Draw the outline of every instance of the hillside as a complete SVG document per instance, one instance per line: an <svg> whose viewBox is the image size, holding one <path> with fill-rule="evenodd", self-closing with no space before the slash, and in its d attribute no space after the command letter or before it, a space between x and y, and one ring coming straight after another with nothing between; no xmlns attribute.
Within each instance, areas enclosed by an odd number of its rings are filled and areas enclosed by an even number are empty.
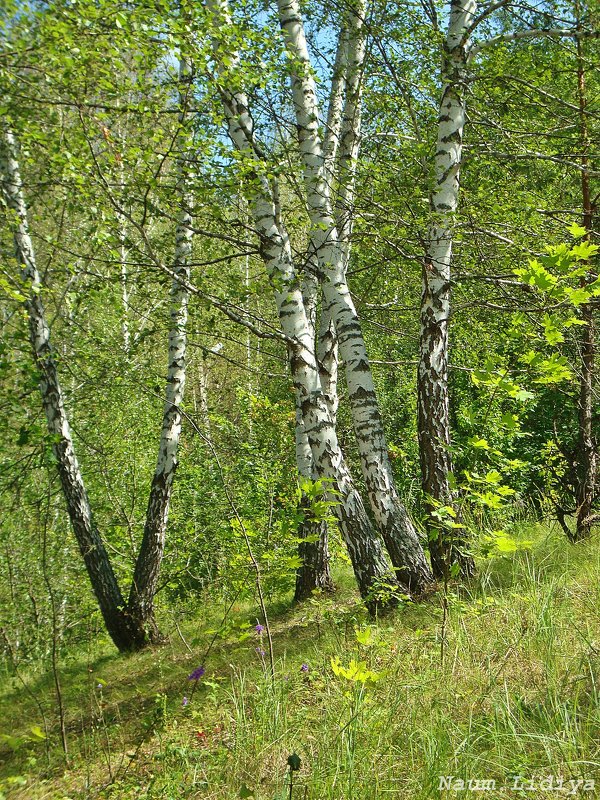
<svg viewBox="0 0 600 800"><path fill-rule="evenodd" d="M531 549L481 561L477 579L469 588L449 589L444 655L441 663L442 592L421 605L406 605L371 626L357 603L350 575L338 574L338 594L290 609L288 596L270 607L276 678L271 682L266 631L256 631L257 609L234 604L222 627L226 609L210 607L200 597L191 617L177 626L164 618L170 637L167 645L130 656L117 655L106 641L88 652L71 653L58 664L69 759L67 767L62 753L54 677L31 670L3 678L0 714L2 735L0 796L17 800L71 800L98 797L117 800L200 798L219 800L248 797L266 800L292 797L319 800L415 800L440 797L478 797L494 783L468 785L468 781L496 781L485 796L500 798L562 796L569 793L593 797L592 781L600 781L599 625L600 589L600 547L597 539L575 548L544 526L520 530L519 537L533 542ZM287 758L294 752L302 759L290 794ZM187 677L201 664L206 669L196 686Z"/></svg>

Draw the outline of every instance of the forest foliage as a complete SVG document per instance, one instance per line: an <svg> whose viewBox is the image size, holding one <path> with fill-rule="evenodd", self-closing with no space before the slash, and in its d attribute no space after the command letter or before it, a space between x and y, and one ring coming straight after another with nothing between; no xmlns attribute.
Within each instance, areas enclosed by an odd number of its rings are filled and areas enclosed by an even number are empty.
<svg viewBox="0 0 600 800"><path fill-rule="evenodd" d="M521 525L555 524L571 547L588 547L598 515L598 387L596 359L600 103L598 10L593 2L416 2L209 0L204 3L97 0L3 1L0 22L0 168L1 192L0 332L0 657L5 676L49 669L94 642L130 651L182 637L206 609L250 607L266 638L257 648L266 680L276 667L268 610L292 596L326 612L351 566L359 592L355 605L376 617L391 605L406 611L440 601L441 660L445 660L447 620L495 559L528 564L534 542ZM370 645L360 616L355 660L329 653L332 678L349 681L349 720L359 719L381 676L376 661L359 657Z"/></svg>

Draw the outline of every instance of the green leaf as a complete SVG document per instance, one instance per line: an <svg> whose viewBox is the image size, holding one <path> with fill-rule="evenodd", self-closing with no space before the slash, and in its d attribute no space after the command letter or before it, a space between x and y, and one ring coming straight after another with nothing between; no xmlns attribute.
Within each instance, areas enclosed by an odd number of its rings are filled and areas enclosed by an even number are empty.
<svg viewBox="0 0 600 800"><path fill-rule="evenodd" d="M486 439L475 436L468 440L470 445L475 448L479 449L490 450L489 445Z"/></svg>
<svg viewBox="0 0 600 800"><path fill-rule="evenodd" d="M486 475L486 482L493 484L500 484L502 477L498 470L490 470Z"/></svg>
<svg viewBox="0 0 600 800"><path fill-rule="evenodd" d="M518 416L515 414L506 412L502 415L501 420L503 425L510 430L514 430L517 426L518 420Z"/></svg>
<svg viewBox="0 0 600 800"><path fill-rule="evenodd" d="M579 261L587 261L598 252L599 246L586 241L574 246L571 251L574 257Z"/></svg>
<svg viewBox="0 0 600 800"><path fill-rule="evenodd" d="M515 399L521 402L525 402L528 400L534 399L535 395L529 391L524 389L521 389L514 394Z"/></svg>
<svg viewBox="0 0 600 800"><path fill-rule="evenodd" d="M11 750L16 751L27 741L22 737L18 737L7 734L0 733L0 741L3 741Z"/></svg>
<svg viewBox="0 0 600 800"><path fill-rule="evenodd" d="M568 227L567 230L574 238L581 238L587 235L587 231L585 227L583 227L576 223L574 223Z"/></svg>
<svg viewBox="0 0 600 800"><path fill-rule="evenodd" d="M363 631L359 630L355 631L356 638L358 643L364 646L370 646L373 642L373 631L371 627L367 626Z"/></svg>
<svg viewBox="0 0 600 800"><path fill-rule="evenodd" d="M553 346L564 341L564 337L555 320L551 318L547 313L542 319L542 324L544 328L544 336L549 345L553 345Z"/></svg>
<svg viewBox="0 0 600 800"><path fill-rule="evenodd" d="M579 306L588 301L591 297L591 293L585 288L581 287L582 288L570 289L565 289L569 300L574 306Z"/></svg>

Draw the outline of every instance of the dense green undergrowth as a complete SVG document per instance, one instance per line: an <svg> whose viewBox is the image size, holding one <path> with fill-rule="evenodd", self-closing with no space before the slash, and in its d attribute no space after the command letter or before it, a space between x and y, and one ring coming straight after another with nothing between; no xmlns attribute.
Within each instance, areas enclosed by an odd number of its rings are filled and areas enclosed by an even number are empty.
<svg viewBox="0 0 600 800"><path fill-rule="evenodd" d="M546 527L520 530L519 536L533 540L533 548L481 561L477 580L468 589L450 587L445 621L442 592L421 605L407 605L376 623L369 622L356 600L349 574L339 573L337 596L290 608L285 597L270 612L276 676L271 677L266 631L257 631L257 609L233 604L225 627L220 626L226 610L201 597L188 620L163 619L171 640L163 647L127 657L119 656L104 642L58 660L68 757L63 755L54 675L30 669L14 674L7 666L0 701L0 795L19 800L61 800L99 797L114 800L205 798L357 800L451 797L519 797L596 796L590 782L600 783L600 547L597 539L574 547ZM302 759L290 794L288 758L294 752ZM484 793L468 781L495 781L495 790ZM201 664L206 671L196 686L187 676ZM465 791L440 790L441 777L456 790L465 782Z"/></svg>

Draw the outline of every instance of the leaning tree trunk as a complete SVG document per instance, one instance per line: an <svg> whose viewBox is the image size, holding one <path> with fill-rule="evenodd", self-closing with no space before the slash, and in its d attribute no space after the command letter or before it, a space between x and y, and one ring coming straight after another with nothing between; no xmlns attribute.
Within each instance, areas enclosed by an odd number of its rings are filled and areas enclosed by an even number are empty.
<svg viewBox="0 0 600 800"><path fill-rule="evenodd" d="M309 496L303 493L300 502L300 511L302 518L298 531L299 544L297 553L303 563L297 568L294 600L299 602L308 598L316 591L330 592L335 590L329 567L328 529L327 520L313 518ZM295 439L297 468L300 478L312 480L319 479L314 467L311 448L305 429L301 408L297 397L295 419ZM303 301L311 336L314 342L318 285L316 276L307 273L303 282Z"/></svg>
<svg viewBox="0 0 600 800"><path fill-rule="evenodd" d="M418 370L418 433L423 492L425 496L430 553L434 575L439 578L446 577L450 564L459 563L464 576L471 575L474 565L471 557L463 552L460 542L452 540L431 515L437 506L452 506L454 499L450 484L451 461L448 380L448 327L450 312L450 273L452 254L454 216L458 205L459 179L462 157L462 138L465 119L465 88L468 48L467 32L476 9L476 0L452 0L447 38L444 47L442 71L443 88L439 116L434 176L435 185L431 195L433 221L429 229L426 256L424 262L420 322L420 352Z"/></svg>
<svg viewBox="0 0 600 800"><path fill-rule="evenodd" d="M7 204L15 219L15 240L17 259L21 267L21 277L29 288L25 306L28 314L29 336L35 362L40 374L40 389L48 428L53 440L52 445L70 521L108 632L120 652L137 649L145 643L145 633L127 613L123 597L101 537L95 524L75 451L61 387L50 341L50 335L40 294L41 285L28 226L27 210L24 198L17 154L17 142L9 130L4 137L4 152L2 156L2 189Z"/></svg>
<svg viewBox="0 0 600 800"><path fill-rule="evenodd" d="M581 370L579 400L579 461L577 495L576 526L574 540L586 539L591 533L597 479L598 457L593 431L593 401L595 370L595 324L593 306L589 302L582 305L581 318L584 323L580 337L581 359L580 366ZM578 72L578 91L581 146L581 182L583 213L583 226L588 232L588 240L593 228L594 212L590 186L590 173L589 154L590 146L585 78L585 71L582 41L577 39ZM590 276L584 276L581 282L585 286L590 279Z"/></svg>
<svg viewBox="0 0 600 800"><path fill-rule="evenodd" d="M155 621L153 604L156 593L164 551L171 493L178 461L177 457L182 424L181 404L183 400L186 378L186 329L188 312L190 268L193 241L192 196L189 187L187 116L185 108L189 101L192 83L192 71L185 59L181 58L179 71L181 112L179 121L182 144L179 155L179 176L177 188L180 202L180 208L177 225L173 272L176 276L172 283L167 375L164 410L157 462L151 486L142 541L136 562L129 600L129 612L139 625L145 629L151 642L161 641L161 636Z"/></svg>
<svg viewBox="0 0 600 800"><path fill-rule="evenodd" d="M290 366L296 393L296 401L301 411L313 459L314 468L319 478L328 480L336 502L334 507L340 529L350 557L359 589L372 611L379 603L373 593L381 583L394 583L380 542L370 522L360 496L354 485L340 448L321 388L312 337L294 267L289 239L282 222L278 217L270 183L263 170L262 159L254 138L253 123L245 94L239 91L232 92L222 88L222 99L230 137L236 148L254 164L256 171L248 199L260 243L261 255L273 287L275 301L282 330L287 337L291 353ZM226 0L209 0L217 28L230 22Z"/></svg>
<svg viewBox="0 0 600 800"><path fill-rule="evenodd" d="M278 0L280 22L292 59L292 88L311 227L311 242L321 270L324 301L336 326L340 355L345 365L350 406L361 459L363 473L374 517L381 532L399 580L412 593L424 592L431 584L432 576L415 529L396 490L384 431L361 327L346 281L343 244L340 240L334 219L328 181L325 174L323 150L319 130L319 113L315 86L300 12L297 0ZM364 48L363 8L354 17L354 30L350 33L348 62L357 70Z"/></svg>

